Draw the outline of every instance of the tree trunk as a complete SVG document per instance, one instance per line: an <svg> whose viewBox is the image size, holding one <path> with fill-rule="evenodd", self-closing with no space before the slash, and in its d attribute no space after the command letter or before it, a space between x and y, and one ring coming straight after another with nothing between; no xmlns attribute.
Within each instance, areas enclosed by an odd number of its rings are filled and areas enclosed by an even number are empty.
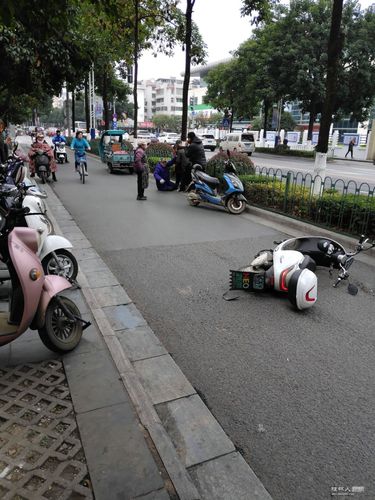
<svg viewBox="0 0 375 500"><path fill-rule="evenodd" d="M103 97L102 95L103 101L103 119L105 123L105 129L107 130L110 128L109 119L108 98L107 79L106 71L104 69L103 80Z"/></svg>
<svg viewBox="0 0 375 500"><path fill-rule="evenodd" d="M333 6L331 20L331 25L328 46L327 74L325 100L321 119L318 144L316 150L321 153L327 153L328 149L329 132L335 107L335 100L336 94L339 59L342 50L343 42L341 31L341 22L343 6L343 0L333 0Z"/></svg>
<svg viewBox="0 0 375 500"><path fill-rule="evenodd" d="M266 139L267 126L269 109L269 102L268 100L264 100L264 114L263 133L263 139Z"/></svg>
<svg viewBox="0 0 375 500"><path fill-rule="evenodd" d="M317 114L316 113L316 105L314 101L311 101L310 103L309 114L309 121L307 139L308 141L312 141L313 127L314 124L316 119Z"/></svg>
<svg viewBox="0 0 375 500"><path fill-rule="evenodd" d="M71 136L71 132L70 115L70 109L69 98L69 94L68 87L66 87L66 124L68 136Z"/></svg>
<svg viewBox="0 0 375 500"><path fill-rule="evenodd" d="M75 92L76 91L72 90L72 128L74 134L75 132Z"/></svg>
<svg viewBox="0 0 375 500"><path fill-rule="evenodd" d="M139 46L139 0L134 0L135 13L134 28L134 51L133 56L134 66L133 89L134 113L134 138L137 138L138 120L138 98L137 94L138 82L138 68Z"/></svg>
<svg viewBox="0 0 375 500"><path fill-rule="evenodd" d="M86 128L86 132L90 132L90 114L89 97L88 80L87 76L85 79L84 85L84 89L85 109Z"/></svg>
<svg viewBox="0 0 375 500"><path fill-rule="evenodd" d="M192 21L192 14L195 0L187 0L186 12L185 14L186 22L185 45L185 70L183 88L183 97L182 95L183 103L182 117L181 128L181 140L185 141L187 136L188 108L188 97L190 78L191 54Z"/></svg>

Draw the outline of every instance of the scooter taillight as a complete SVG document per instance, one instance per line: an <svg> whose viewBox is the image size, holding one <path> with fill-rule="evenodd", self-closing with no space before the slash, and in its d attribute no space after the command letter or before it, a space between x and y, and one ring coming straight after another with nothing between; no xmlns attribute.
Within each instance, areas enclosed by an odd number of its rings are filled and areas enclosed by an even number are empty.
<svg viewBox="0 0 375 500"><path fill-rule="evenodd" d="M288 291L288 287L286 283L287 276L292 269L294 269L294 265L290 267L283 270L280 276L280 290L283 291L287 292Z"/></svg>

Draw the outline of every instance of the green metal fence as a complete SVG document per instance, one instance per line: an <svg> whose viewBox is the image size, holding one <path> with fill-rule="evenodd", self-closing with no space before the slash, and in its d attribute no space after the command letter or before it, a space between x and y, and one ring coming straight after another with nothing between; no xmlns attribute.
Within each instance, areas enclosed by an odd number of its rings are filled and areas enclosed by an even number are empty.
<svg viewBox="0 0 375 500"><path fill-rule="evenodd" d="M365 234L371 237L375 237L375 201L374 188L367 183L358 184L354 181L345 181L341 179L334 180L330 177L323 178L306 173L290 171L286 173L278 169L270 169L257 167L255 176L244 177L246 191L250 204L276 211L295 218L300 219L341 232L353 235Z"/></svg>

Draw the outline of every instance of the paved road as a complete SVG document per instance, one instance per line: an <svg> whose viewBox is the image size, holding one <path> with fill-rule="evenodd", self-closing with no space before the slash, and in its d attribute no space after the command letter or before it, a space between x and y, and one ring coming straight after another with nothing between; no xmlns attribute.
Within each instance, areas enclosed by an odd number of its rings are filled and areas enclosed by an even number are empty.
<svg viewBox="0 0 375 500"><path fill-rule="evenodd" d="M228 286L228 270L247 263L258 249L271 247L274 239L284 236L269 228L254 222L251 213L236 217L216 210L188 206L182 193L158 193L152 183L147 193L148 202L136 202L136 177L128 175L110 175L98 160L90 159L88 183L82 187L71 164L60 167L55 191L132 298L146 319L192 383L200 392L214 414L275 500L329 500L331 486L363 486L367 489L360 499L375 499L375 418L374 366L375 360L373 319L375 282L373 269L357 262L352 273L362 288L356 297L350 296L344 287L333 291L326 271L319 271L319 303L306 313L295 313L283 298L267 295L242 295L239 301L226 302L221 298Z"/></svg>

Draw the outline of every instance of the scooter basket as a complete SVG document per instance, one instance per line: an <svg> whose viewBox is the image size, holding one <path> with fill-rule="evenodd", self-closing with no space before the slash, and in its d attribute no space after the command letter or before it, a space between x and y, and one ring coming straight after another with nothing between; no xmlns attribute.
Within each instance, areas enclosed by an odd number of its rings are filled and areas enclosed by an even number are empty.
<svg viewBox="0 0 375 500"><path fill-rule="evenodd" d="M230 289L233 290L258 291L262 291L265 290L265 272L263 271L255 272L251 271L239 270L230 270Z"/></svg>

